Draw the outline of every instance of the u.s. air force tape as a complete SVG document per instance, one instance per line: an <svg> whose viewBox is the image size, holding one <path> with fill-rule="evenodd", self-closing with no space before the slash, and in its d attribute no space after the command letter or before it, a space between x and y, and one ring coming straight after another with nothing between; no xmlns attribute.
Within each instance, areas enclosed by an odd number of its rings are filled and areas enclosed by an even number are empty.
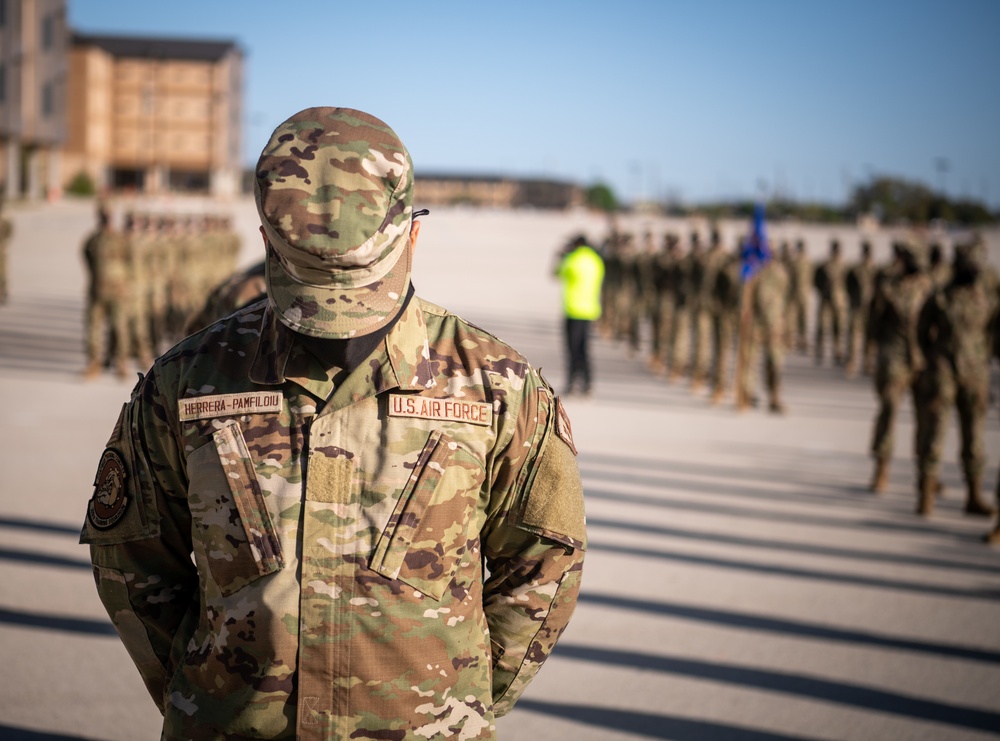
<svg viewBox="0 0 1000 741"><path fill-rule="evenodd" d="M493 419L493 405L486 402L468 401L452 398L429 398L412 395L390 394L388 416L407 417L443 421L466 423L483 426L491 426Z"/></svg>
<svg viewBox="0 0 1000 741"><path fill-rule="evenodd" d="M92 526L100 530L106 530L114 526L124 515L129 503L126 484L128 473L121 453L113 448L107 448L103 453L94 482L95 490L88 507L88 518Z"/></svg>
<svg viewBox="0 0 1000 741"><path fill-rule="evenodd" d="M179 421L184 422L217 417L278 412L282 410L282 393L274 391L250 392L200 396L178 399Z"/></svg>

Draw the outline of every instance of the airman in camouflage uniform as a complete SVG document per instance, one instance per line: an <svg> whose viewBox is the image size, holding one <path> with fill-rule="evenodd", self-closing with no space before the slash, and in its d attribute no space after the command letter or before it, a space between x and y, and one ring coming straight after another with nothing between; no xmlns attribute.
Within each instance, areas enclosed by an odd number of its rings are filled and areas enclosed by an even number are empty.
<svg viewBox="0 0 1000 741"><path fill-rule="evenodd" d="M693 289L696 297L693 320L695 329L694 356L692 367L692 392L700 390L718 357L718 342L717 325L718 308L715 292L718 273L728 257L722 245L718 231L713 229L710 237L709 248L702 254L695 277Z"/></svg>
<svg viewBox="0 0 1000 741"><path fill-rule="evenodd" d="M745 286L745 309L750 312L749 329L740 339L741 345L739 350L743 355L738 364L736 404L738 412L747 409L754 397L755 378L759 352L763 354L766 383L769 395L769 411L780 414L786 410L781 398L782 375L785 343L784 324L789 279L786 269L779 260L769 258Z"/></svg>
<svg viewBox="0 0 1000 741"><path fill-rule="evenodd" d="M0 186L0 305L6 304L8 297L8 247L12 236L13 230L11 222L3 217L5 198L5 191L4 187Z"/></svg>
<svg viewBox="0 0 1000 741"><path fill-rule="evenodd" d="M674 272L674 289L675 303L671 334L672 339L669 379L672 383L688 373L692 358L692 336L695 301L695 280L699 271L700 253L700 245L696 234L693 233L689 251L677 260Z"/></svg>
<svg viewBox="0 0 1000 741"><path fill-rule="evenodd" d="M804 240L796 241L794 253L790 258L788 269L789 279L789 290L788 307L786 313L786 323L789 348L793 347L804 354L808 349L808 340L807 327L814 273L814 266L806 254Z"/></svg>
<svg viewBox="0 0 1000 741"><path fill-rule="evenodd" d="M742 283L740 278L741 262L737 253L727 253L717 272L713 288L714 313L713 320L715 354L712 375L712 404L720 403L725 397L729 383L728 375L730 362L737 336L740 313Z"/></svg>
<svg viewBox="0 0 1000 741"><path fill-rule="evenodd" d="M924 303L934 288L926 271L926 253L923 245L911 240L894 244L895 264L878 282L869 317L869 335L876 346L875 388L881 402L874 426L871 450L876 464L870 488L876 493L884 491L888 485L889 467L894 447L894 430L896 414L903 396L909 390L913 395L915 408L919 409L917 381L925 366L925 360L916 336L918 318ZM921 418L917 414L917 436L921 434Z"/></svg>
<svg viewBox="0 0 1000 741"><path fill-rule="evenodd" d="M874 289L875 275L875 267L872 260L870 244L866 241L861 243L861 259L849 269L846 278L846 286L848 297L848 314L846 332L847 346L846 350L847 374L850 376L856 374L859 364L868 370L871 358L870 344L867 337L867 320Z"/></svg>
<svg viewBox="0 0 1000 741"><path fill-rule="evenodd" d="M660 373L666 370L673 352L673 318L676 305L675 274L678 258L678 240L676 235L667 233L663 239L663 245L654 262L653 269L657 318L654 326L653 371Z"/></svg>
<svg viewBox="0 0 1000 741"><path fill-rule="evenodd" d="M132 297L132 254L129 240L110 223L110 215L104 207L98 207L98 228L84 240L83 255L88 274L86 317L87 340L86 347L88 362L84 375L88 379L96 377L101 371L109 339L113 346L114 364L119 377L126 378L131 350L130 314Z"/></svg>
<svg viewBox="0 0 1000 741"><path fill-rule="evenodd" d="M832 340L832 351L835 363L839 365L843 362L843 332L846 318L847 300L845 268L840 253L840 243L836 240L831 240L829 258L818 267L815 273L813 282L818 294L818 302L815 332L815 356L817 364L822 363L825 347L825 340L828 331Z"/></svg>
<svg viewBox="0 0 1000 741"><path fill-rule="evenodd" d="M989 368L992 351L992 334L998 310L997 288L983 267L985 256L980 242L956 245L950 282L932 295L922 308L916 333L927 365L918 383L921 424L917 441L918 477L918 513L926 516L932 512L939 485L939 473L945 431L952 408L957 408L961 441L961 459L967 487L965 510L968 514L988 516L994 511L981 498L982 477L985 466L983 427L989 396Z"/></svg>
<svg viewBox="0 0 1000 741"><path fill-rule="evenodd" d="M99 467L82 537L90 545L99 594L164 718L163 739L493 739L495 717L508 712L558 640L575 606L585 547L582 492L568 420L557 396L521 355L491 335L412 295L409 266L419 226L412 208L413 170L408 153L391 129L373 116L347 109L304 110L276 128L256 167L256 197L267 247L268 297L186 339L158 360L124 407Z"/></svg>

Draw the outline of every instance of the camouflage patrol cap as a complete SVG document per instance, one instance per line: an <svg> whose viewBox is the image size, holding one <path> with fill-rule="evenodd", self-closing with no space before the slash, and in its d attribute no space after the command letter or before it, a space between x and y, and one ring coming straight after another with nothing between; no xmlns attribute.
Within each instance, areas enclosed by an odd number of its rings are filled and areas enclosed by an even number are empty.
<svg viewBox="0 0 1000 741"><path fill-rule="evenodd" d="M302 110L277 127L262 152L256 168L255 199L268 245L266 279L269 299L281 321L295 331L315 337L343 339L376 331L390 322L403 306L410 279L409 233L412 219L413 165L405 147L389 125L369 114L346 108L320 107Z"/></svg>

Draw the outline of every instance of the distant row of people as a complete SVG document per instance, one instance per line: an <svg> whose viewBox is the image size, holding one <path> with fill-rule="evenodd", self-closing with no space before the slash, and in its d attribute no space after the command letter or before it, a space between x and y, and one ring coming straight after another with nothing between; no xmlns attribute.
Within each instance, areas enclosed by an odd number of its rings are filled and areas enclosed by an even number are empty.
<svg viewBox="0 0 1000 741"><path fill-rule="evenodd" d="M687 378L694 392L709 384L712 403L721 403L732 390L738 411L757 404L755 374L762 355L769 411L784 412L781 381L785 350L812 351L817 365L829 357L851 377L861 371L872 375L879 401L870 450L876 462L870 488L879 493L887 487L896 415L904 393L911 392L916 412L917 513L929 516L942 489L939 475L945 429L952 409L958 410L967 514L987 516L995 511L981 497L985 459L983 439L991 357L1000 357L1000 279L987 262L983 243L975 235L956 245L952 262L945 260L943 250L913 237L894 242L891 263L875 265L869 243L861 241L857 262L845 264L839 241L831 241L828 257L816 264L807 257L803 242L781 243L773 256L766 245L753 246L753 236L741 238L739 250L726 249L715 230L705 246L696 232L683 252L677 234L664 234L659 250L648 232L638 245L630 234L612 233L600 249L606 264L601 326L604 337L624 342L633 354L640 352L640 337L649 331L648 366L673 382ZM814 335L810 344L807 329L815 298ZM1000 523L989 538L1000 543Z"/></svg>
<svg viewBox="0 0 1000 741"><path fill-rule="evenodd" d="M96 377L105 365L112 365L119 376L125 377L133 358L144 371L159 352L187 334L191 317L203 307L206 298L215 286L233 273L240 249L240 240L231 227L228 217L213 215L130 213L122 215L121 224L115 223L110 210L102 206L98 210L98 226L85 240L83 253L88 275L86 322L87 378Z"/></svg>

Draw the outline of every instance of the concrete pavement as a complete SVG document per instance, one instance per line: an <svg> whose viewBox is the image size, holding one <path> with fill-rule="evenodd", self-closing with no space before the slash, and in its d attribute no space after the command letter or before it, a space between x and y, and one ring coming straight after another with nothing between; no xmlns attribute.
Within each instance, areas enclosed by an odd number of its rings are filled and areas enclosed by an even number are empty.
<svg viewBox="0 0 1000 741"><path fill-rule="evenodd" d="M869 378L845 380L840 372L791 356L786 373L787 416L776 417L757 410L740 416L653 376L621 346L598 342L596 396L568 399L585 484L591 544L579 609L564 639L512 714L497 724L503 739L737 739L983 739L1000 737L1000 552L978 542L991 523L963 516L954 429L949 433L946 497L930 520L915 518L909 409L901 416L890 492L876 498L865 490L871 466L866 453L875 406ZM92 203L16 209L9 305L0 308L0 466L3 496L0 500L0 647L6 660L5 687L0 696L0 739L124 741L158 738L158 715L96 598L85 549L75 543L99 456L130 385L108 378L82 382L83 276L79 242L94 220ZM414 272L418 292L493 331L525 353L558 389L563 380L557 285L548 277L553 250L578 229L603 237L604 222L584 214L502 213L436 209L425 219ZM261 254L251 203L229 203L244 238L244 263ZM996 485L1000 426L995 406L988 417L989 486ZM660 229L658 221L636 218L626 227ZM826 229L809 245L813 251L825 249Z"/></svg>

